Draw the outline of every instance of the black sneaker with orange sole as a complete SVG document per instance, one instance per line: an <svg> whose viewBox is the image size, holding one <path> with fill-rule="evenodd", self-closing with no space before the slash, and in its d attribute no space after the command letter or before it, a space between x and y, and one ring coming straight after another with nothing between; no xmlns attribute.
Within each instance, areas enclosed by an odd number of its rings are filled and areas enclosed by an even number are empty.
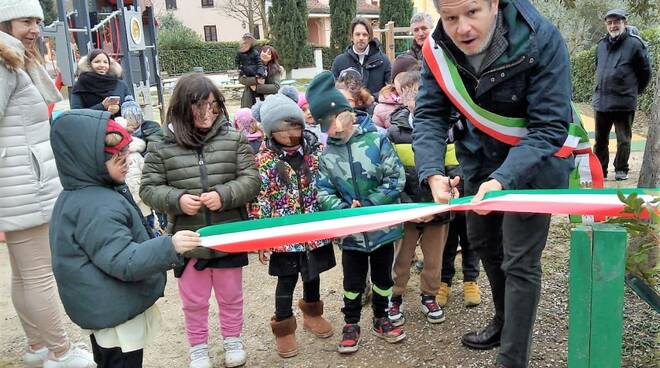
<svg viewBox="0 0 660 368"><path fill-rule="evenodd" d="M358 351L359 347L360 336L361 334L359 325L355 324L347 324L343 327L342 334L342 339L338 346L338 352L344 354L348 354L353 353Z"/></svg>
<svg viewBox="0 0 660 368"><path fill-rule="evenodd" d="M395 343L405 339L406 335L401 328L394 326L388 317L383 317L379 318L373 318L373 328L372 330L373 334L381 338L390 343Z"/></svg>

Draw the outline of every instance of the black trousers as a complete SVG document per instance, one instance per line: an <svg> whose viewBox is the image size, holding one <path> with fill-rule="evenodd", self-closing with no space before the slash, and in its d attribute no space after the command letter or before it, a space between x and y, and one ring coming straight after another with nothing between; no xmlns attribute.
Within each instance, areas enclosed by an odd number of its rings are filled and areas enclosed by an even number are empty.
<svg viewBox="0 0 660 368"><path fill-rule="evenodd" d="M379 318L386 317L389 299L393 285L392 274L392 269L394 254L394 243L387 243L370 253L350 250L342 250L342 263L344 276L343 285L345 291L343 312L346 323L355 324L359 323L362 309L361 294L365 291L367 272L370 267L372 287L372 305L374 317Z"/></svg>
<svg viewBox="0 0 660 368"><path fill-rule="evenodd" d="M119 347L111 348L104 348L98 345L93 334L90 336L93 356L98 368L141 368L143 360L143 349L125 353Z"/></svg>
<svg viewBox="0 0 660 368"><path fill-rule="evenodd" d="M441 281L451 286L455 271L455 266L454 264L458 246L461 245L463 282L475 282L479 275L479 255L470 244L467 233L467 226L465 213L455 211L454 216L449 225L449 231L447 241L443 253L443 261L441 273Z"/></svg>
<svg viewBox="0 0 660 368"><path fill-rule="evenodd" d="M615 171L622 171L628 174L629 168L628 161L630 156L632 135L632 126L635 112L631 111L595 112L595 141L594 152L601 163L604 172L606 175L609 162L609 152L608 148L609 142L609 133L614 125L617 142L617 150L614 161L614 167Z"/></svg>
<svg viewBox="0 0 660 368"><path fill-rule="evenodd" d="M507 213L493 213L483 216L470 212L467 215L468 236L470 243L479 254L490 283L495 309L495 319L502 323L501 345L497 360L506 366L513 368L527 367L531 348L532 334L541 288L541 255L546 243L550 222L550 215Z"/></svg>
<svg viewBox="0 0 660 368"><path fill-rule="evenodd" d="M275 308L276 306L275 316L277 321L281 321L290 317L293 316L292 306L293 300L293 295L298 279L298 274L286 276L279 276L278 278L275 295ZM307 282L303 282L303 300L308 303L317 302L320 300L320 278L316 278Z"/></svg>

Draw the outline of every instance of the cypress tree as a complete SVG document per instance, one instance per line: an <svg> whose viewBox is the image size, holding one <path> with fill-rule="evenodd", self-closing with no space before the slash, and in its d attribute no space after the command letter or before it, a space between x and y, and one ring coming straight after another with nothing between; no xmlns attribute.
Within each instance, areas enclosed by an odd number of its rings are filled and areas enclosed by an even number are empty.
<svg viewBox="0 0 660 368"><path fill-rule="evenodd" d="M395 27L405 27L410 26L410 19L413 14L413 4L412 0L380 0L380 6L379 23L382 29L390 20L394 22ZM405 40L396 40L395 45L395 50L401 51L410 47L410 43Z"/></svg>
<svg viewBox="0 0 660 368"><path fill-rule="evenodd" d="M287 71L287 78L290 78L290 71L294 68L299 67L302 61L304 47L307 42L307 25L306 20L300 12L299 7L302 2L306 8L306 2L298 0L273 0L269 15L270 27L273 45L277 50L280 56L280 62Z"/></svg>
<svg viewBox="0 0 660 368"><path fill-rule="evenodd" d="M413 4L412 0L380 0L380 6L379 23L382 29L388 21L394 21L395 27L405 27L410 25L410 19L413 14Z"/></svg>
<svg viewBox="0 0 660 368"><path fill-rule="evenodd" d="M333 57L342 52L347 45L350 39L350 24L357 12L357 0L330 0L329 3L331 23L331 54Z"/></svg>
<svg viewBox="0 0 660 368"><path fill-rule="evenodd" d="M57 20L57 13L54 0L39 0L39 2L41 6L44 13L44 25L50 25L52 22Z"/></svg>

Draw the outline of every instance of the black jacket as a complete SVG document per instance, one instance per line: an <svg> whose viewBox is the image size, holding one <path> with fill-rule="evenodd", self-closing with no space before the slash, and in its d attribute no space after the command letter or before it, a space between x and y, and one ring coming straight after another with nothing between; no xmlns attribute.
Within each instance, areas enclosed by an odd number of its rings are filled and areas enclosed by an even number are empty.
<svg viewBox="0 0 660 368"><path fill-rule="evenodd" d="M239 51L235 57L235 61L238 68L241 76L255 77L257 76L265 78L267 74L266 69L261 60L259 50L255 47L251 47L247 52L243 53Z"/></svg>
<svg viewBox="0 0 660 368"><path fill-rule="evenodd" d="M480 131L468 121L462 136L456 143L456 151L464 176L467 195L474 194L480 183L490 178L498 180L505 189L518 189L565 188L568 184L568 176L573 167L573 157L564 159L553 156L562 146L567 136L569 123L572 119L570 67L567 49L559 31L543 17L538 12L527 0L499 0L500 14L508 30L503 34L507 41L507 48L494 62L477 76L463 54L444 32L440 24L430 37L456 61L460 76L468 92L476 104L491 112L504 116L526 118L528 133L515 147L505 144ZM441 89L425 61L422 73L422 79L416 101L413 145L420 182L432 175L446 173L442 152L445 152L453 105Z"/></svg>
<svg viewBox="0 0 660 368"><path fill-rule="evenodd" d="M155 303L163 294L166 281L165 271L183 263L183 259L175 251L170 237L166 236L150 239L141 215L125 186L117 186L113 183L105 166L106 156L103 149L107 123L111 113L91 110L74 110L63 114L54 121L51 133L51 141L60 177L64 190L58 198L54 208L49 237L52 255L52 265L61 300L68 315L74 323L85 329L101 329L117 326L143 312Z"/></svg>
<svg viewBox="0 0 660 368"><path fill-rule="evenodd" d="M332 64L331 70L337 79L340 73L345 69L352 67L358 70L362 75L364 86L377 98L378 94L383 86L391 80L391 65L389 60L385 54L380 50L380 43L376 40L372 40L369 44L369 53L365 58L363 64L360 64L358 55L353 50L352 44L347 47L345 52L337 56L334 60Z"/></svg>
<svg viewBox="0 0 660 368"><path fill-rule="evenodd" d="M391 125L387 131L387 136L394 146L395 150L399 153L401 149L405 150L412 145L413 139L412 135L413 129L410 125L409 120L410 112L406 106L400 106L391 115ZM409 166L404 163L404 168L406 179L404 190L401 194L401 201L405 203L418 202L433 202L432 194L428 186L422 186L419 182L417 172L415 166ZM450 218L449 213L437 215L431 223L435 224L448 222Z"/></svg>
<svg viewBox="0 0 660 368"><path fill-rule="evenodd" d="M638 36L630 34L627 30L613 41L608 34L598 42L596 53L596 87L593 99L594 110L602 112L613 111L636 111L638 95L642 93L650 81L651 70L648 52L644 43Z"/></svg>

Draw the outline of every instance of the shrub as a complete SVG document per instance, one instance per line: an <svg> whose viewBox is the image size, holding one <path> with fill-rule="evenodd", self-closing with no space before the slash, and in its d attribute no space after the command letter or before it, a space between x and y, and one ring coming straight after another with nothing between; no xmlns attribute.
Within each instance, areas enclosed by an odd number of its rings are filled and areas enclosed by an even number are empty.
<svg viewBox="0 0 660 368"><path fill-rule="evenodd" d="M236 69L235 60L235 55L238 49L238 42L202 42L194 47L174 48L159 48L159 61L161 70L171 75L178 75L191 72L193 67L202 67L205 72L222 72ZM314 65L314 57L313 50L319 47L308 44L304 47L302 63L303 67L310 67ZM324 69L329 69L332 62L328 48L322 48L323 56ZM265 40L261 40L256 43L259 47L269 43Z"/></svg>
<svg viewBox="0 0 660 368"><path fill-rule="evenodd" d="M571 64L573 88L573 100L576 102L583 102L590 103L595 89L595 74L596 70L595 63L595 57L596 48L594 45L592 48L575 53L571 58ZM640 31L641 37L645 40L648 45L648 49L653 71L657 70L660 65L660 27ZM653 95L655 84L655 79L652 75L650 83L643 94L639 96L638 103L638 110L648 113L653 102Z"/></svg>

